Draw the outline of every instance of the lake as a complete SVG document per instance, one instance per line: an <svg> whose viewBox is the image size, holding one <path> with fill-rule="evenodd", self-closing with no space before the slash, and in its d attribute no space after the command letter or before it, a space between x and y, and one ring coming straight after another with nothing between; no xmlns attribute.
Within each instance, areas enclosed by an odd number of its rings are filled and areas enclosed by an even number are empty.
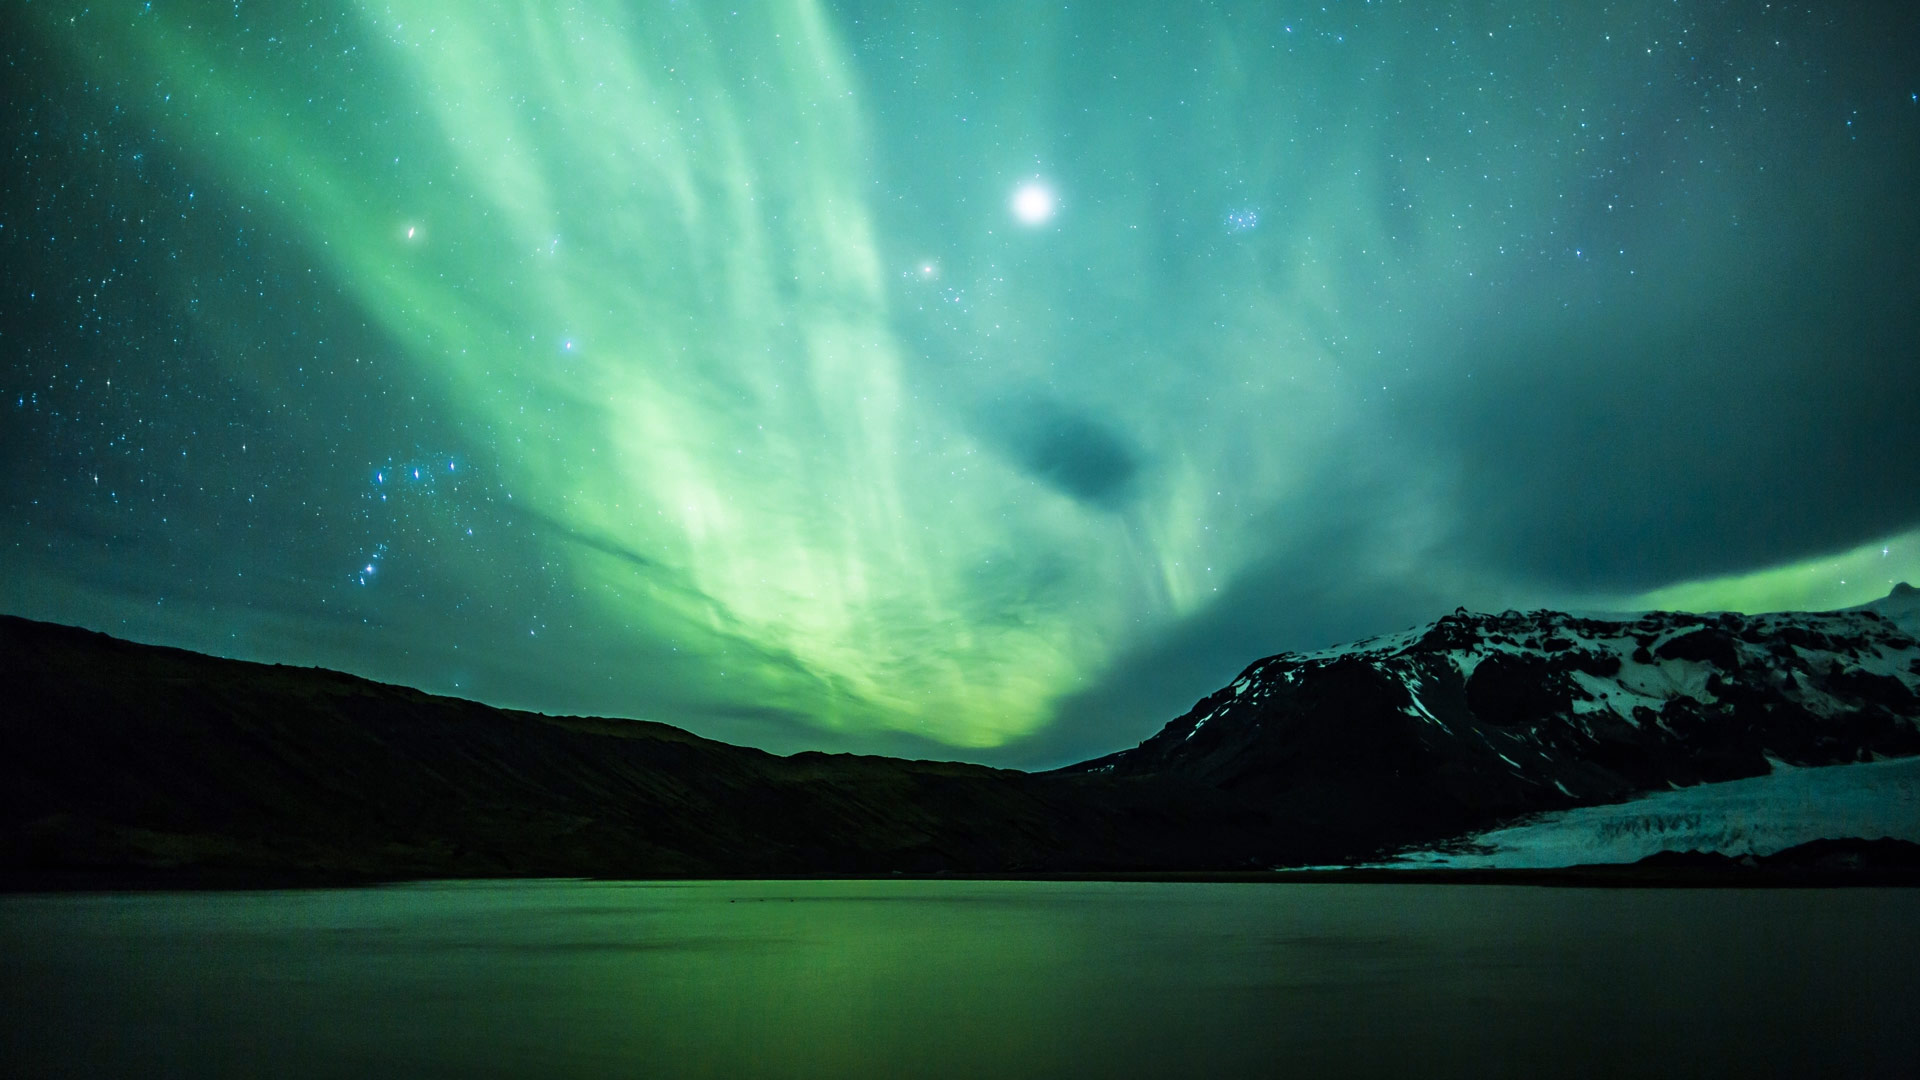
<svg viewBox="0 0 1920 1080"><path fill-rule="evenodd" d="M1920 1044L1920 890L1601 890L1488 886L917 881L669 882L487 881L330 890L0 896L0 1057L9 1076L357 1077L1170 1076L1910 1075Z"/></svg>

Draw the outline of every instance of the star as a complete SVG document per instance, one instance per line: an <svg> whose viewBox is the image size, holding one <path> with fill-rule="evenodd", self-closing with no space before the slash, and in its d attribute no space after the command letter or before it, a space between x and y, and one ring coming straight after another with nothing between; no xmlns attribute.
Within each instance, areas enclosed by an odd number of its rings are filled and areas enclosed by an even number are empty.
<svg viewBox="0 0 1920 1080"><path fill-rule="evenodd" d="M1045 184L1037 179L1025 183L1016 190L1011 201L1011 208L1016 218L1022 223L1029 226L1038 226L1051 219L1055 212L1056 202L1054 192Z"/></svg>

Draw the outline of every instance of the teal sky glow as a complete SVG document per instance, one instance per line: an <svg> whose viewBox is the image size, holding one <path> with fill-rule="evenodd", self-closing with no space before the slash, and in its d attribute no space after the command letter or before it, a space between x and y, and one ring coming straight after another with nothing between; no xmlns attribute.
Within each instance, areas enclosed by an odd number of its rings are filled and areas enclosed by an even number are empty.
<svg viewBox="0 0 1920 1080"><path fill-rule="evenodd" d="M1385 631L1464 605L1843 606L1920 575L1920 279L1913 163L1920 160L1920 31L1911 12L1661 2L1546 10L1535 4L984 4L382 0L378 3L12 2L1 340L5 347L3 609L246 658L320 664L507 705L645 717L783 751L817 746L1048 765L1130 744L1259 655Z"/></svg>

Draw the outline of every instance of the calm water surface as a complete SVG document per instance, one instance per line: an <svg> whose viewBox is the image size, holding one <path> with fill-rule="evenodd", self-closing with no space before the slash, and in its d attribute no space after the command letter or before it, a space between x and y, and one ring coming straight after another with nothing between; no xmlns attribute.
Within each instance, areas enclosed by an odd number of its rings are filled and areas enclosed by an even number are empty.
<svg viewBox="0 0 1920 1080"><path fill-rule="evenodd" d="M348 890L0 897L0 1059L11 1076L750 1076L1911 1075L1920 1045L1920 890L1614 891L1493 887L878 881L641 883L472 882Z"/></svg>

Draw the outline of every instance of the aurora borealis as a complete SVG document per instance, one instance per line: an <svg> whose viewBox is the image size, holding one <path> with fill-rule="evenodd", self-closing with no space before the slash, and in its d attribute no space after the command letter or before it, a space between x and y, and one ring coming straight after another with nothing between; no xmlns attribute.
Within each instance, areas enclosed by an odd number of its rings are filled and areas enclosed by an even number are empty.
<svg viewBox="0 0 1920 1080"><path fill-rule="evenodd" d="M1920 16L1901 4L1788 9L1756 3L1491 4L583 2L8 2L6 191L0 204L1 610L240 657L325 666L516 707L643 717L785 752L814 746L1046 766L1132 744L1257 656L1378 633L1464 607L1826 607L1860 603L1920 574Z"/></svg>

